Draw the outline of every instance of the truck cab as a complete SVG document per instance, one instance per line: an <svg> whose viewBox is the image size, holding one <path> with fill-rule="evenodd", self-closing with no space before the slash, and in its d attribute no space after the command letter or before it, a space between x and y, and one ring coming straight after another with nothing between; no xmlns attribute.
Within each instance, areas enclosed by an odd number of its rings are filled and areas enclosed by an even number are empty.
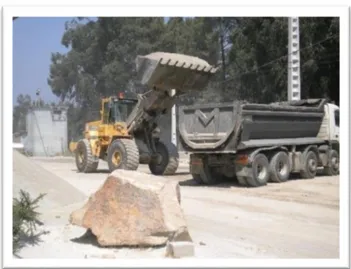
<svg viewBox="0 0 351 269"><path fill-rule="evenodd" d="M334 104L330 103L328 103L324 105L324 114L323 118L322 123L320 126L319 132L317 136L317 137L326 141L328 141L332 144L336 144L339 143L339 124L340 120L339 111L339 107Z"/></svg>
<svg viewBox="0 0 351 269"><path fill-rule="evenodd" d="M334 142L334 141L339 143L339 126L340 118L339 111L339 107L333 104L330 103L326 105L325 110L325 115L329 114L328 115L329 131L329 141Z"/></svg>

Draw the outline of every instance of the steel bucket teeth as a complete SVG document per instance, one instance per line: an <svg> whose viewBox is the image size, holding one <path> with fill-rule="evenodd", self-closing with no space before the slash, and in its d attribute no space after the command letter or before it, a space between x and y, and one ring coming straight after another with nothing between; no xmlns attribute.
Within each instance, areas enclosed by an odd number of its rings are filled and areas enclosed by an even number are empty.
<svg viewBox="0 0 351 269"><path fill-rule="evenodd" d="M139 81L144 85L146 85L150 88L160 90L176 89L179 91L202 90L204 89L208 83L210 78L216 73L217 69L210 65L205 61L199 58L187 55L161 52L157 52L142 56L137 56L136 61L136 67Z"/></svg>

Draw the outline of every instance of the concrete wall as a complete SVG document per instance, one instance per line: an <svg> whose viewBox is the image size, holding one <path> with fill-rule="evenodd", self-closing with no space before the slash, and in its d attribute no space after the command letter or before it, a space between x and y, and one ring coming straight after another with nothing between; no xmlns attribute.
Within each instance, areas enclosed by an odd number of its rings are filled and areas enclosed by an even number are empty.
<svg viewBox="0 0 351 269"><path fill-rule="evenodd" d="M65 153L68 149L67 140L67 111L64 109L56 110L56 111L48 109L32 110L27 115L27 138L23 141L24 143L25 150L30 152L34 156L52 156L61 155Z"/></svg>

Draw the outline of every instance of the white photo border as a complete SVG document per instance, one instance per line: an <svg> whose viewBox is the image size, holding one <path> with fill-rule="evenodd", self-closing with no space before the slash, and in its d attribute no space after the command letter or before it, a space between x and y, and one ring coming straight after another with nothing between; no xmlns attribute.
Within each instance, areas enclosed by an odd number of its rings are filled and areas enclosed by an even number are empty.
<svg viewBox="0 0 351 269"><path fill-rule="evenodd" d="M2 145L3 193L3 267L82 267L86 268L95 267L144 267L148 266L155 267L238 267L244 268L251 267L302 267L335 268L340 267L349 268L349 173L348 169L349 163L349 92L350 88L349 81L350 74L349 69L349 9L345 6L328 6L324 7L316 6L257 6L169 6L139 6L42 6L9 6L3 8L3 52L2 56L3 62L2 120L3 138ZM66 260L62 259L13 259L12 250L12 188L12 136L10 130L12 130L12 69L12 17L70 17L83 16L87 17L106 16L202 16L235 16L239 17L260 16L277 16L281 17L298 16L302 17L306 16L319 17L323 16L340 17L340 89L341 129L340 139L342 145L340 155L341 162L340 173L340 228L339 232L340 244L340 259L259 259L160 259L117 260L99 259Z"/></svg>

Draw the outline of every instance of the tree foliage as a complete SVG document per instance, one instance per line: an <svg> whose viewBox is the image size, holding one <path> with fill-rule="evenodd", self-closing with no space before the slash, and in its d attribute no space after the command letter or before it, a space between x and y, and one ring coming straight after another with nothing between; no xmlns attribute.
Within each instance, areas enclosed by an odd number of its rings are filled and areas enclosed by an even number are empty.
<svg viewBox="0 0 351 269"><path fill-rule="evenodd" d="M22 94L18 95L16 100L18 104L14 106L13 111L13 133L25 131L26 129L26 116L29 110L32 105L32 100L30 96Z"/></svg>
<svg viewBox="0 0 351 269"><path fill-rule="evenodd" d="M19 198L14 198L13 201L13 253L17 254L19 250L23 247L23 238L30 237L36 237L35 233L38 224L42 224L39 220L39 214L36 210L38 206L39 201L46 195L41 193L36 199L32 199L29 193L25 191L20 190Z"/></svg>
<svg viewBox="0 0 351 269"><path fill-rule="evenodd" d="M156 51L176 52L197 56L206 60L211 64L220 66L220 70L204 92L196 96L179 99L180 103L202 102L244 99L254 102L269 102L287 99L288 42L288 19L281 17L232 18L228 17L208 18L169 18L167 22L162 17L144 18L110 18L102 17L94 21L84 18L78 18L66 23L66 30L62 38L62 44L71 50L66 54L53 53L51 59L50 74L47 82L55 95L76 105L73 112L76 129L82 129L84 122L94 119L93 112L99 110L99 101L102 96L108 96L119 90L128 90L141 93L146 90L137 83L134 58L139 54L146 54ZM302 98L328 97L339 104L339 18L321 18L301 17L300 22L301 88Z"/></svg>

